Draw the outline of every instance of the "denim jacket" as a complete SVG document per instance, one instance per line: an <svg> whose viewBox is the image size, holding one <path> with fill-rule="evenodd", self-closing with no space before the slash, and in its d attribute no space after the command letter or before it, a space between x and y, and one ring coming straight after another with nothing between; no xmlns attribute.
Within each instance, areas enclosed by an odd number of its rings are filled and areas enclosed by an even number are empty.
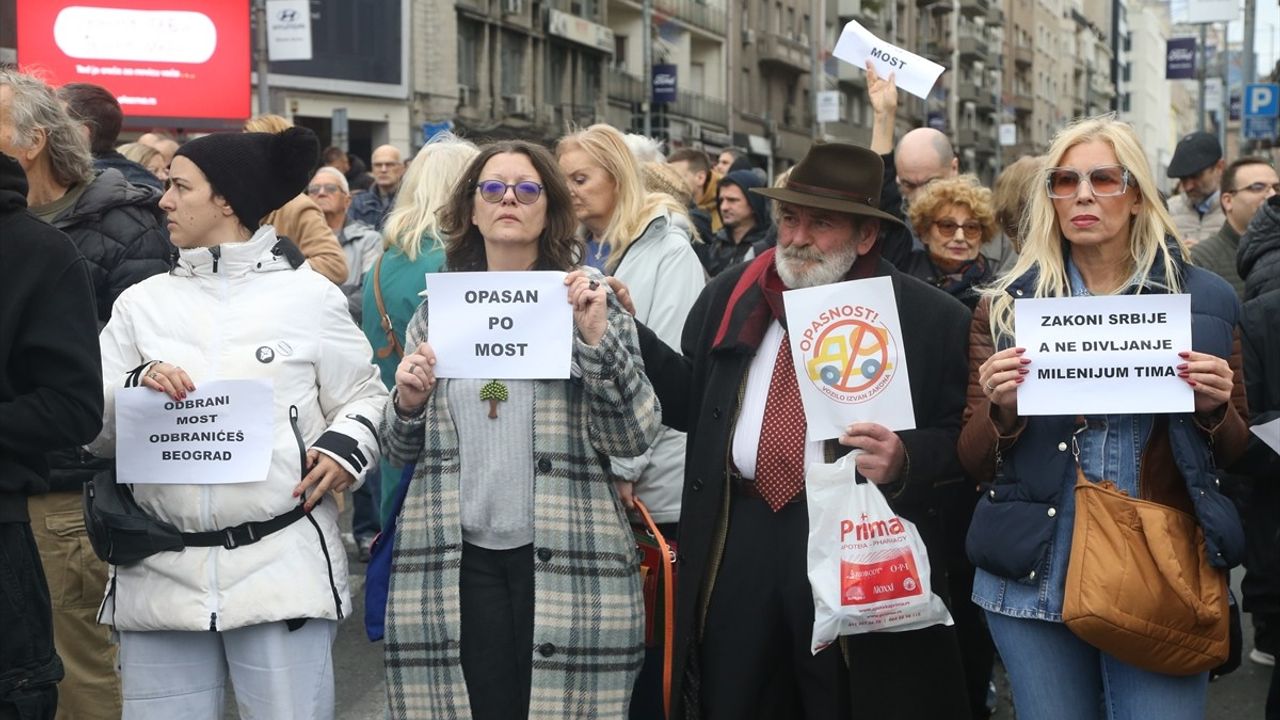
<svg viewBox="0 0 1280 720"><path fill-rule="evenodd" d="M1031 417L1015 444L1005 451L1003 462L976 508L965 548L977 568L972 601L986 610L1011 616L1060 622L1074 520L1075 448L1088 481L1112 480L1122 490L1137 495L1141 457L1155 425L1153 415L1087 416L1085 427L1078 428L1074 417ZM1190 414L1169 415L1168 429L1175 462L1187 485L1198 519L1205 531L1210 562L1222 568L1238 563L1243 553L1243 537L1235 507L1216 489L1211 448ZM1197 268L1185 268L1185 291L1193 295L1193 344L1197 350L1227 357L1231 354L1231 331L1239 308L1227 287ZM1068 264L1074 295L1085 289L1076 269ZM1031 285L1032 277L1009 288L1015 294Z"/></svg>

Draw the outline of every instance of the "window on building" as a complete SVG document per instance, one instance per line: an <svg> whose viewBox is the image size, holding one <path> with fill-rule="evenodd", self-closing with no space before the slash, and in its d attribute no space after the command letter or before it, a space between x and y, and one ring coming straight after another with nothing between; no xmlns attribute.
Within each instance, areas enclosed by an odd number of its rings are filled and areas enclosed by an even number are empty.
<svg viewBox="0 0 1280 720"><path fill-rule="evenodd" d="M625 70L627 62L628 36L625 35L615 34L615 44L614 53L611 62L613 67L620 70Z"/></svg>
<svg viewBox="0 0 1280 720"><path fill-rule="evenodd" d="M786 30L783 24L783 7L781 1L775 4L775 11L773 27L774 32L782 34L785 34Z"/></svg>
<svg viewBox="0 0 1280 720"><path fill-rule="evenodd" d="M482 45L482 38L483 28L480 24L459 18L458 23L459 40L457 45L458 63L458 84L470 88L477 93L480 85L478 72L479 56Z"/></svg>
<svg viewBox="0 0 1280 720"><path fill-rule="evenodd" d="M740 80L740 91L736 103L738 107L751 107L752 97L752 91L751 72L748 67L743 67Z"/></svg>
<svg viewBox="0 0 1280 720"><path fill-rule="evenodd" d="M797 33L795 8L788 7L786 10L786 24L783 31L791 37L795 37Z"/></svg>
<svg viewBox="0 0 1280 720"><path fill-rule="evenodd" d="M704 95L708 95L706 81L706 67L705 63L699 62L692 62L690 65L690 74L688 86L691 91Z"/></svg>
<svg viewBox="0 0 1280 720"><path fill-rule="evenodd" d="M593 54L579 53L581 66L583 71L583 97L585 104L595 106L601 87L601 61Z"/></svg>
<svg viewBox="0 0 1280 720"><path fill-rule="evenodd" d="M526 50L526 38L513 32L503 31L501 35L501 95L505 97L520 94L524 91L526 84L524 77L524 73Z"/></svg>
<svg viewBox="0 0 1280 720"><path fill-rule="evenodd" d="M564 47L556 43L549 43L549 50L544 68L544 74L545 102L554 105L559 105L565 102L563 95L564 78L568 64L567 52Z"/></svg>

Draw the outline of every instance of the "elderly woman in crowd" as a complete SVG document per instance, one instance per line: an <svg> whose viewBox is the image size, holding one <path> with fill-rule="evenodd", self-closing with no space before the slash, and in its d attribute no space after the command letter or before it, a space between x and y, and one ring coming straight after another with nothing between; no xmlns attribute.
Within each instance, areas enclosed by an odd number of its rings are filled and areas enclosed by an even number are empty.
<svg viewBox="0 0 1280 720"><path fill-rule="evenodd" d="M168 178L167 164L162 154L153 147L136 142L124 144L118 147L117 151L126 158L141 165L162 181Z"/></svg>
<svg viewBox="0 0 1280 720"><path fill-rule="evenodd" d="M420 294L425 288L425 275L442 270L445 260L445 246L438 213L445 205L468 165L479 152L475 145L450 134L436 136L418 152L408 168L393 210L384 225L385 250L364 281L361 327L374 349L374 363L379 367L384 384L390 389L395 386L395 370L404 354L407 324L421 302ZM384 528L402 471L383 460L380 489L381 522Z"/></svg>
<svg viewBox="0 0 1280 720"><path fill-rule="evenodd" d="M210 380L261 379L270 382L269 460L257 476L226 476L214 484L189 484L185 477L159 477L132 490L143 511L184 531L185 550L158 552L134 564L113 566L101 620L118 630L125 719L177 718L221 719L229 675L242 717L334 717L333 643L338 621L351 612L345 551L338 528L338 507L324 495L348 489L379 454L374 425L388 395L369 360L370 346L351 324L342 291L306 266L299 252L258 221L274 207L298 195L309 177L320 147L311 130L291 129L279 134L213 134L182 145L171 163L169 187L160 202L180 256L175 270L137 284L122 294L101 339L106 405L103 431L89 449L107 457L117 452L116 388L144 387L179 401Z"/></svg>
<svg viewBox="0 0 1280 720"><path fill-rule="evenodd" d="M918 191L909 208L909 221L925 247L913 252L906 269L908 273L948 292L972 309L977 301L977 288L992 277L991 261L980 252L981 247L995 237L996 225L990 190L982 187L975 176L964 175L930 182Z"/></svg>
<svg viewBox="0 0 1280 720"><path fill-rule="evenodd" d="M1059 132L1047 154L1040 187L1031 198L1021 254L1016 265L985 292L972 323L969 401L959 446L960 458L970 476L987 484L977 506L967 541L968 554L977 567L973 598L986 612L988 624L1011 680L1017 714L1022 720L1128 718L1198 719L1204 717L1208 672L1179 677L1146 669L1152 659L1124 661L1085 642L1062 623L1067 570L1074 542L1075 486L1079 475L1094 483L1111 480L1121 492L1178 508L1192 515L1203 532L1208 562L1224 571L1241 560L1245 545L1236 508L1217 490L1213 467L1231 464L1249 440L1243 410L1238 339L1233 342L1239 307L1232 289L1217 276L1188 264L1187 252L1160 200L1142 148L1130 125L1108 118L1081 121ZM1019 413L1018 388L1035 366L1015 340L1012 314L1015 298L1185 293L1190 295L1193 347L1172 350L1170 360L1194 394L1194 413L1160 415L1132 413L1083 416L1026 416Z"/></svg>
<svg viewBox="0 0 1280 720"><path fill-rule="evenodd" d="M634 322L592 270L577 269L582 254L565 179L549 152L526 142L490 144L470 163L441 214L449 272L566 271L567 301L573 305L573 378L564 380L500 380L508 394L495 418L482 394L483 380L436 379L426 300L415 314L406 332L409 352L397 368L395 392L385 412L381 435L392 465L415 463L396 538L387 610L386 660L389 713L392 718L446 717L559 719L583 714L623 718L643 652L642 600L635 546L602 457L643 455L660 429L660 408L641 364Z"/></svg>
<svg viewBox="0 0 1280 720"><path fill-rule="evenodd" d="M653 330L661 340L673 348L679 348L686 317L705 285L705 272L691 245L691 223L686 212L687 201L676 200L669 194L646 191L642 171L618 130L606 125L595 125L561 139L557 148L560 166L567 177L575 213L584 231L605 254L605 269L628 286L636 310L635 319ZM635 459L619 458L612 461L612 473L619 482L619 491L628 507L633 493L642 500L666 536L675 538L680 512L686 444L685 434L666 427L646 454ZM651 648L637 688L635 713L649 717L659 710L661 698L661 648Z"/></svg>

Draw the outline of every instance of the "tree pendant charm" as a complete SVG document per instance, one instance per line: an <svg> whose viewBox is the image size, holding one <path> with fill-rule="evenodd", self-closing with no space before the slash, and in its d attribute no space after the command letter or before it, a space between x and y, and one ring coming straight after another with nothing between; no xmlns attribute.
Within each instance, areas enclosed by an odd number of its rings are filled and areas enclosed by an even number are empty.
<svg viewBox="0 0 1280 720"><path fill-rule="evenodd" d="M489 401L490 405L489 418L494 419L498 418L498 403L507 401L509 396L508 389L505 384L497 380L493 380L481 387L480 394L480 399Z"/></svg>

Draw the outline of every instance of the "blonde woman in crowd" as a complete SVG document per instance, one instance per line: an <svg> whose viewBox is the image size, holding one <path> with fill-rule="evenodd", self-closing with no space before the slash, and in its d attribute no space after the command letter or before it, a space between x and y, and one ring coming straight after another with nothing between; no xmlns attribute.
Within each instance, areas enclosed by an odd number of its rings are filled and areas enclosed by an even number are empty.
<svg viewBox="0 0 1280 720"><path fill-rule="evenodd" d="M1105 117L1080 121L1059 132L1045 158L1039 188L1031 195L1021 253L1013 269L996 280L976 309L971 327L969 400L958 450L969 476L985 483L967 538L968 555L977 568L972 599L985 610L990 631L1010 676L1017 714L1021 720L1197 720L1205 716L1208 671L1186 676L1163 674L1120 659L1083 641L1063 624L1064 596L1076 510L1073 490L1080 472L1091 482L1112 481L1120 491L1193 514L1203 532L1208 563L1224 571L1242 561L1245 542L1236 508L1218 489L1213 468L1229 466L1247 445L1237 323L1240 308L1234 292L1221 278L1188 264L1186 249L1160 199L1142 147L1130 125ZM1017 388L1036 365L1015 342L1013 309L1016 298L1189 293L1194 347L1174 349L1170 358L1194 395L1194 413L1021 416Z"/></svg>
<svg viewBox="0 0 1280 720"><path fill-rule="evenodd" d="M435 137L419 151L409 166L392 212L384 225L385 250L379 261L364 279L362 329L374 349L374 360L388 389L394 387L396 366L400 362L408 323L421 302L420 294L425 288L425 274L441 271L445 262L445 246L438 213L445 205L468 165L479 152L474 144L447 133ZM382 465L380 518L383 525L402 470L384 461Z"/></svg>
<svg viewBox="0 0 1280 720"><path fill-rule="evenodd" d="M679 348L685 320L705 284L705 273L690 243L691 224L683 203L664 193L645 192L641 169L619 130L598 124L562 138L557 147L560 166L567 178L575 215L588 239L588 261L601 262L605 272L618 278L629 287L637 321L652 329L671 348ZM611 467L625 505L630 506L633 493L643 501L666 536L675 538L680 514L686 435L666 427L647 453L637 458L614 458ZM661 706L661 648L651 648L634 696L633 717L650 717Z"/></svg>

